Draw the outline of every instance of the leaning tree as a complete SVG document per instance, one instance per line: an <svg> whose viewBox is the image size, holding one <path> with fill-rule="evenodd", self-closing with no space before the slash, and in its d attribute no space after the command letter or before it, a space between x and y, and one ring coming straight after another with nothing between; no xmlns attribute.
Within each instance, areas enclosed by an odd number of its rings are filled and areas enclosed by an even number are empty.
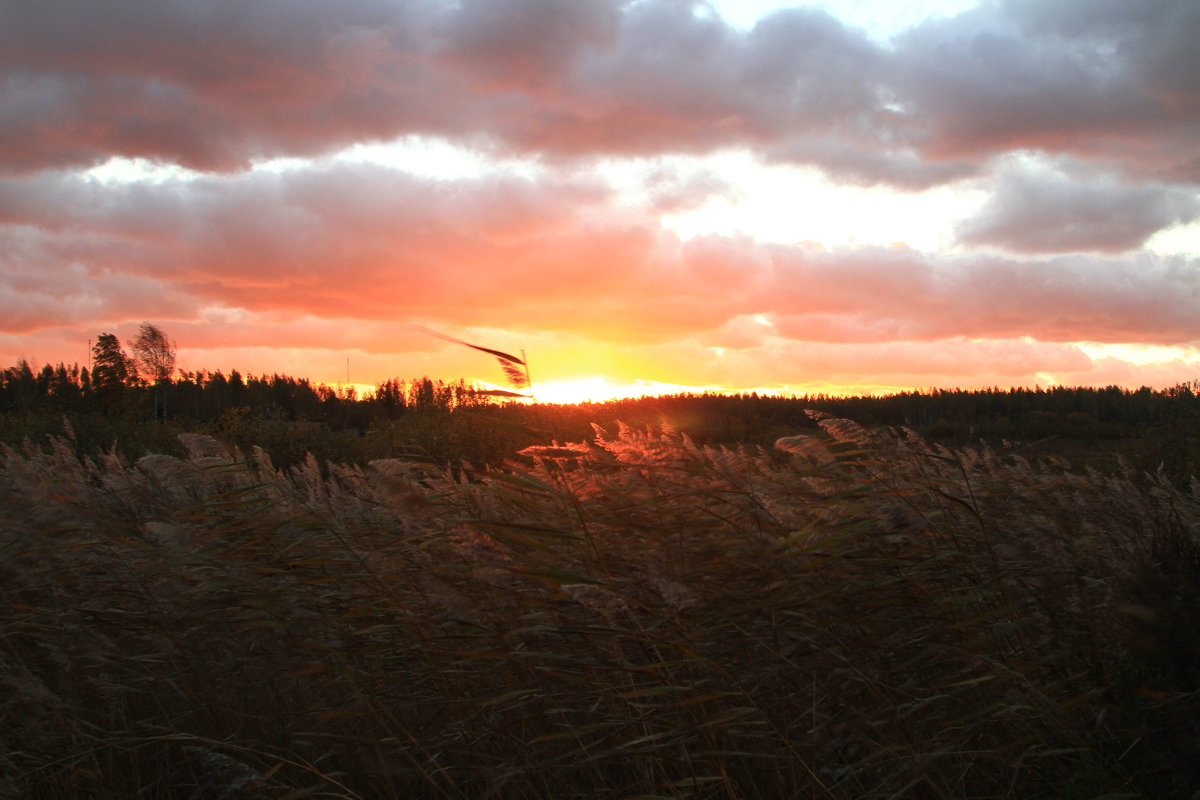
<svg viewBox="0 0 1200 800"><path fill-rule="evenodd" d="M154 384L155 417L159 416L159 409L161 403L162 416L166 416L166 403L164 389L175 369L177 347L174 341L160 329L148 322L142 322L138 334L131 345L133 360L141 374Z"/></svg>

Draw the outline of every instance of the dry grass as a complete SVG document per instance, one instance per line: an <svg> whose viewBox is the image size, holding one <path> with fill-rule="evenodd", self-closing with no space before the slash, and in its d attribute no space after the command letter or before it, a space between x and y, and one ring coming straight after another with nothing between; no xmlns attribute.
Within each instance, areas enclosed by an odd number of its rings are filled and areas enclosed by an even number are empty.
<svg viewBox="0 0 1200 800"><path fill-rule="evenodd" d="M412 797L977 798L1191 797L1200 781L1191 759L1197 730L1198 499L1154 476L1081 474L988 451L948 451L906 433L876 436L845 420L820 419L824 435L781 439L776 453L699 447L674 431L598 431L594 442L526 449L524 463L505 470L439 469L398 459L361 469L314 462L281 472L259 449L245 457L201 436L184 437L189 457L78 460L69 442L2 452L0 546L0 796L52 798Z"/></svg>

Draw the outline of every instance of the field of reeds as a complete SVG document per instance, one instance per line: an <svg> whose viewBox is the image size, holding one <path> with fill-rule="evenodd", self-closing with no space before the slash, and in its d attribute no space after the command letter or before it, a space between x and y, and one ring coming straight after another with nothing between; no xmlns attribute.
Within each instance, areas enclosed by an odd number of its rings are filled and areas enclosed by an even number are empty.
<svg viewBox="0 0 1200 800"><path fill-rule="evenodd" d="M599 430L591 442L531 447L502 469L386 458L362 467L308 462L278 470L261 448L242 452L195 433L181 436L187 456L81 457L67 437L2 450L0 462L0 798L994 798L1193 797L1200 784L1195 742L1200 741L1200 486L1173 486L1162 474L1105 474L983 449L946 449L904 430L874 434L847 420L825 417L811 435L782 438L774 450L699 446L671 429Z"/></svg>

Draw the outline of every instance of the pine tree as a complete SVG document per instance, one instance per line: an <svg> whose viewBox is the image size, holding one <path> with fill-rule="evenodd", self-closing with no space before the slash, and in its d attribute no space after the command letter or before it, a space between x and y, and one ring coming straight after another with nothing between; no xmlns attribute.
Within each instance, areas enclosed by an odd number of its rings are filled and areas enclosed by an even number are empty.
<svg viewBox="0 0 1200 800"><path fill-rule="evenodd" d="M98 398L107 403L122 395L126 387L137 380L137 368L122 348L119 339L115 334L101 333L92 349L92 357L93 365L91 375L93 390Z"/></svg>

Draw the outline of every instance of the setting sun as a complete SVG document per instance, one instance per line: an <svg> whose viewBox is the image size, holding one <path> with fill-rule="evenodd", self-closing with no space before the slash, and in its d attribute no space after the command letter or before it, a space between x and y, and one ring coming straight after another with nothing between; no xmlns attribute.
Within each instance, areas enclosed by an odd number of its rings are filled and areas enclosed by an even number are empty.
<svg viewBox="0 0 1200 800"><path fill-rule="evenodd" d="M700 393L706 391L721 391L721 387L698 387L647 381L636 381L625 383L616 383L603 376L591 376L565 380L534 381L531 394L538 403L571 404L589 402L603 402L613 400L685 393ZM503 388L495 385L484 384L489 388Z"/></svg>

